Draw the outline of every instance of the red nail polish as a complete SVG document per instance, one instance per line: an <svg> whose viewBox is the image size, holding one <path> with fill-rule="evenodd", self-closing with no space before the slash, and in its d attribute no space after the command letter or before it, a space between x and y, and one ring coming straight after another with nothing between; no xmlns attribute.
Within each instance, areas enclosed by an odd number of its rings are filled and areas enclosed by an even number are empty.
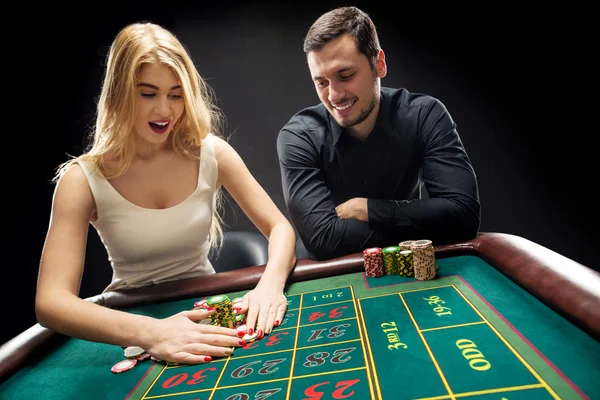
<svg viewBox="0 0 600 400"><path fill-rule="evenodd" d="M251 335L252 335L253 331L253 328L249 328L248 330L248 334Z"/></svg>
<svg viewBox="0 0 600 400"><path fill-rule="evenodd" d="M211 311L215 310L215 307L211 307L207 309L207 311Z"/></svg>
<svg viewBox="0 0 600 400"><path fill-rule="evenodd" d="M275 322L275 326L279 326L279 322L277 319Z"/></svg>
<svg viewBox="0 0 600 400"><path fill-rule="evenodd" d="M212 358L213 357L208 356L204 357L204 361L205 361L207 362L212 360Z"/></svg>
<svg viewBox="0 0 600 400"><path fill-rule="evenodd" d="M258 330L257 332L257 336L259 339L263 337L263 332L262 330Z"/></svg>
<svg viewBox="0 0 600 400"><path fill-rule="evenodd" d="M246 334L242 331L238 331L238 336L240 337L242 337Z"/></svg>
<svg viewBox="0 0 600 400"><path fill-rule="evenodd" d="M245 346L246 344L247 343L243 340L240 340L239 343L241 346Z"/></svg>

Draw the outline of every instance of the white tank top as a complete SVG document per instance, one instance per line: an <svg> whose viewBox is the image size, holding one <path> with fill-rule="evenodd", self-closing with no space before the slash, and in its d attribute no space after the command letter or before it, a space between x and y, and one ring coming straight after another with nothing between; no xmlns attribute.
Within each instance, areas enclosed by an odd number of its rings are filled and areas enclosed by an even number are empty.
<svg viewBox="0 0 600 400"><path fill-rule="evenodd" d="M97 207L98 219L92 223L106 249L113 271L112 282L104 289L104 293L119 288L132 288L177 279L213 274L215 271L208 259L209 244L208 238L215 198L218 169L211 134L202 141L198 184L194 193L180 204L164 209L150 209L137 206L125 199L104 177L99 170L95 173L94 165L88 162L79 162L86 176Z"/></svg>

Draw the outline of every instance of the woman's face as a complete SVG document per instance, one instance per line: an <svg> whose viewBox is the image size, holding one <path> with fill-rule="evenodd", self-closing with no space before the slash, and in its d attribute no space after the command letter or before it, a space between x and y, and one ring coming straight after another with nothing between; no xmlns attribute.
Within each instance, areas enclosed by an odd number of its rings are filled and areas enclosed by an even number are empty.
<svg viewBox="0 0 600 400"><path fill-rule="evenodd" d="M136 104L136 116L134 126L134 131L143 140L152 144L160 144L165 143L175 124L184 112L185 107L182 89L176 73L169 66L154 64L145 64L139 69L138 78Z"/></svg>

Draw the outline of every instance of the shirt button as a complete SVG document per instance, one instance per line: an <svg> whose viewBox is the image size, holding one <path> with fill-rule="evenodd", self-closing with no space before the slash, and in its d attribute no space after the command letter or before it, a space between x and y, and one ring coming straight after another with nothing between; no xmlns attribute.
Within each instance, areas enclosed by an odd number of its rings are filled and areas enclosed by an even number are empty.
<svg viewBox="0 0 600 400"><path fill-rule="evenodd" d="M364 180L364 184L368 184L368 180Z"/></svg>

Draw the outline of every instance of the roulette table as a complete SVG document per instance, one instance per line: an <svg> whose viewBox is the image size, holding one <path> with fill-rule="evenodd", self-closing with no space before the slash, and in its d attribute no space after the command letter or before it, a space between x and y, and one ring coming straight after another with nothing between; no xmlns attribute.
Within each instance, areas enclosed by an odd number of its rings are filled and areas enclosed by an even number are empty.
<svg viewBox="0 0 600 400"><path fill-rule="evenodd" d="M235 350L231 356L196 365L176 365L150 360L140 361L132 369L115 375L110 368L124 359L122 347L68 338L36 324L0 347L0 399L164 399L168 400L383 399L600 399L600 273L527 239L510 234L483 232L471 241L435 246L436 277L426 281L397 275L367 276L362 252L322 262L301 258L290 276L286 290L288 305L285 320L268 335ZM86 299L102 305L161 318L193 307L195 301L215 295L240 296L256 285L265 265L258 265L200 278L164 283L144 288L105 293Z"/></svg>

